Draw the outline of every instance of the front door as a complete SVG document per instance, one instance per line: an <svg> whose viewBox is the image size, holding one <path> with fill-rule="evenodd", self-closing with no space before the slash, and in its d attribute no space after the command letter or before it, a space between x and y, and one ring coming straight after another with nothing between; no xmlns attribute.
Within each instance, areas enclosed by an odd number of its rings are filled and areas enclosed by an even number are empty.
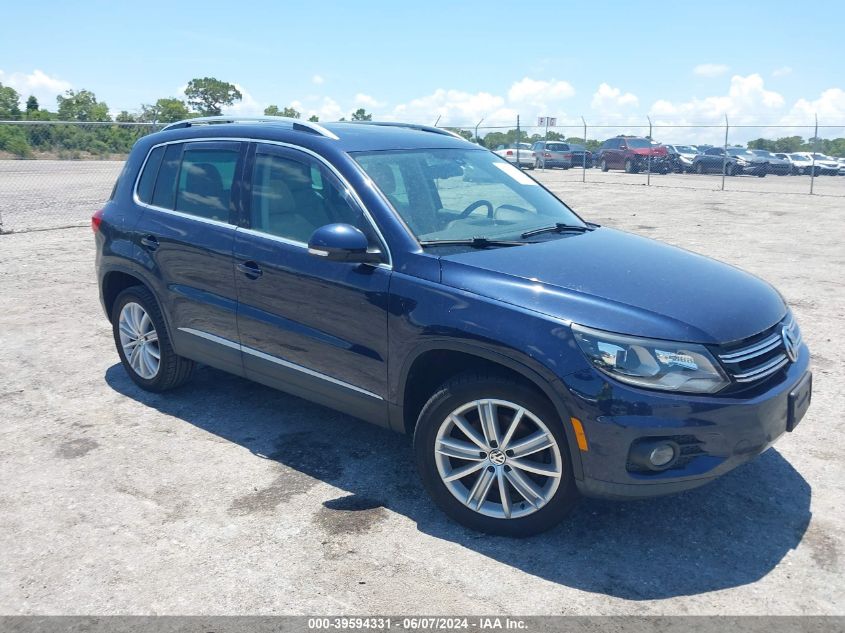
<svg viewBox="0 0 845 633"><path fill-rule="evenodd" d="M245 197L247 227L237 229L234 246L238 300L238 327L247 377L386 425L387 333L387 299L391 270L387 265L375 266L330 261L308 253L307 243L314 230L329 223L349 223L363 230L384 253L384 248L358 203L348 193L349 187L320 161L306 152L279 145L257 143L251 146L246 166L252 180Z"/></svg>

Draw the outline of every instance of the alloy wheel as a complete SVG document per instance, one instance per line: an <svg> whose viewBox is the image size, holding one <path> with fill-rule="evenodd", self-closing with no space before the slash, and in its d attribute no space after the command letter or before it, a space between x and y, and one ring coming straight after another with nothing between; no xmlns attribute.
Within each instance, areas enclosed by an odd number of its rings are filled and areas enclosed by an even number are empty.
<svg viewBox="0 0 845 633"><path fill-rule="evenodd" d="M137 375L146 380L152 380L159 372L161 355L159 344L158 335L152 320L144 308L136 302L128 302L122 308L119 317L118 327L120 342L126 361Z"/></svg>
<svg viewBox="0 0 845 633"><path fill-rule="evenodd" d="M563 465L557 441L547 426L535 415L524 407L505 400L483 399L471 401L457 408L440 424L434 444L435 460L441 480L452 495L466 507L485 516L504 519L520 518L537 512L553 498L561 482Z"/></svg>

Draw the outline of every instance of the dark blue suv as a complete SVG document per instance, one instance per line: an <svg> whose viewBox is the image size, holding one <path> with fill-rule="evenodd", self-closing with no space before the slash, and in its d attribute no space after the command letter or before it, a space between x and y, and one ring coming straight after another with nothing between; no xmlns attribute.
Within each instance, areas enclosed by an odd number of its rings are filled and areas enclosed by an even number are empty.
<svg viewBox="0 0 845 633"><path fill-rule="evenodd" d="M539 183L494 154L437 128L389 123L337 123L321 125L290 119L236 120L214 117L176 123L137 142L106 206L94 216L100 294L125 370L142 389L165 392L186 382L199 362L264 383L414 437L416 463L425 487L444 512L472 528L507 535L527 535L551 527L570 511L580 494L617 498L647 497L698 487L757 455L799 422L810 403L809 353L790 310L772 286L736 268L679 249L585 221Z"/></svg>

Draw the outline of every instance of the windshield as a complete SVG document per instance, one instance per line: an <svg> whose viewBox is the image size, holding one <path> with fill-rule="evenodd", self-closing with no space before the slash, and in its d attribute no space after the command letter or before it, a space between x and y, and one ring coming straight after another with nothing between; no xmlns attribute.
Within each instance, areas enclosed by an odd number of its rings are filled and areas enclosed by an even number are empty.
<svg viewBox="0 0 845 633"><path fill-rule="evenodd" d="M728 148L728 153L733 156L755 156L752 152L746 149L742 148Z"/></svg>
<svg viewBox="0 0 845 633"><path fill-rule="evenodd" d="M626 141L628 148L635 149L646 149L651 147L651 142L647 140L643 139L633 138L627 138Z"/></svg>
<svg viewBox="0 0 845 633"><path fill-rule="evenodd" d="M798 154L790 154L790 156L793 160L798 161L808 161L811 159L809 159L805 156Z"/></svg>
<svg viewBox="0 0 845 633"><path fill-rule="evenodd" d="M763 157L772 157L772 154L765 150L761 150L757 149L759 150L751 150L755 155Z"/></svg>
<svg viewBox="0 0 845 633"><path fill-rule="evenodd" d="M420 241L441 240L459 240L483 237L490 239L514 240L527 231L560 223L579 226L585 225L568 207L520 170L491 152L474 149L423 149L419 150L397 150L351 153L356 160Z"/></svg>
<svg viewBox="0 0 845 633"><path fill-rule="evenodd" d="M691 146L685 146L677 145L674 146L677 153L684 154L696 154L697 150Z"/></svg>

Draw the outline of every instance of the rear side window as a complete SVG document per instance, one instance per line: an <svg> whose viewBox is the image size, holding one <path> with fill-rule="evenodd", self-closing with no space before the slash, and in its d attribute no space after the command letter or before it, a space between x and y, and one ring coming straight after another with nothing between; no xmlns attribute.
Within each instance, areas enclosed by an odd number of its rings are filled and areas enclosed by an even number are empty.
<svg viewBox="0 0 845 633"><path fill-rule="evenodd" d="M139 200L146 204L151 204L153 195L153 191L156 179L165 151L165 146L160 146L153 149L150 153L143 168L138 184L137 192Z"/></svg>
<svg viewBox="0 0 845 633"><path fill-rule="evenodd" d="M182 148L182 143L168 145L163 157L157 177L155 181L152 199L152 205L167 209L173 209L174 205L176 182L178 176L181 158Z"/></svg>
<svg viewBox="0 0 845 633"><path fill-rule="evenodd" d="M177 187L175 210L197 216L220 221L228 221L232 189L240 152L236 145L231 149L210 149L192 148L189 144L184 151Z"/></svg>

